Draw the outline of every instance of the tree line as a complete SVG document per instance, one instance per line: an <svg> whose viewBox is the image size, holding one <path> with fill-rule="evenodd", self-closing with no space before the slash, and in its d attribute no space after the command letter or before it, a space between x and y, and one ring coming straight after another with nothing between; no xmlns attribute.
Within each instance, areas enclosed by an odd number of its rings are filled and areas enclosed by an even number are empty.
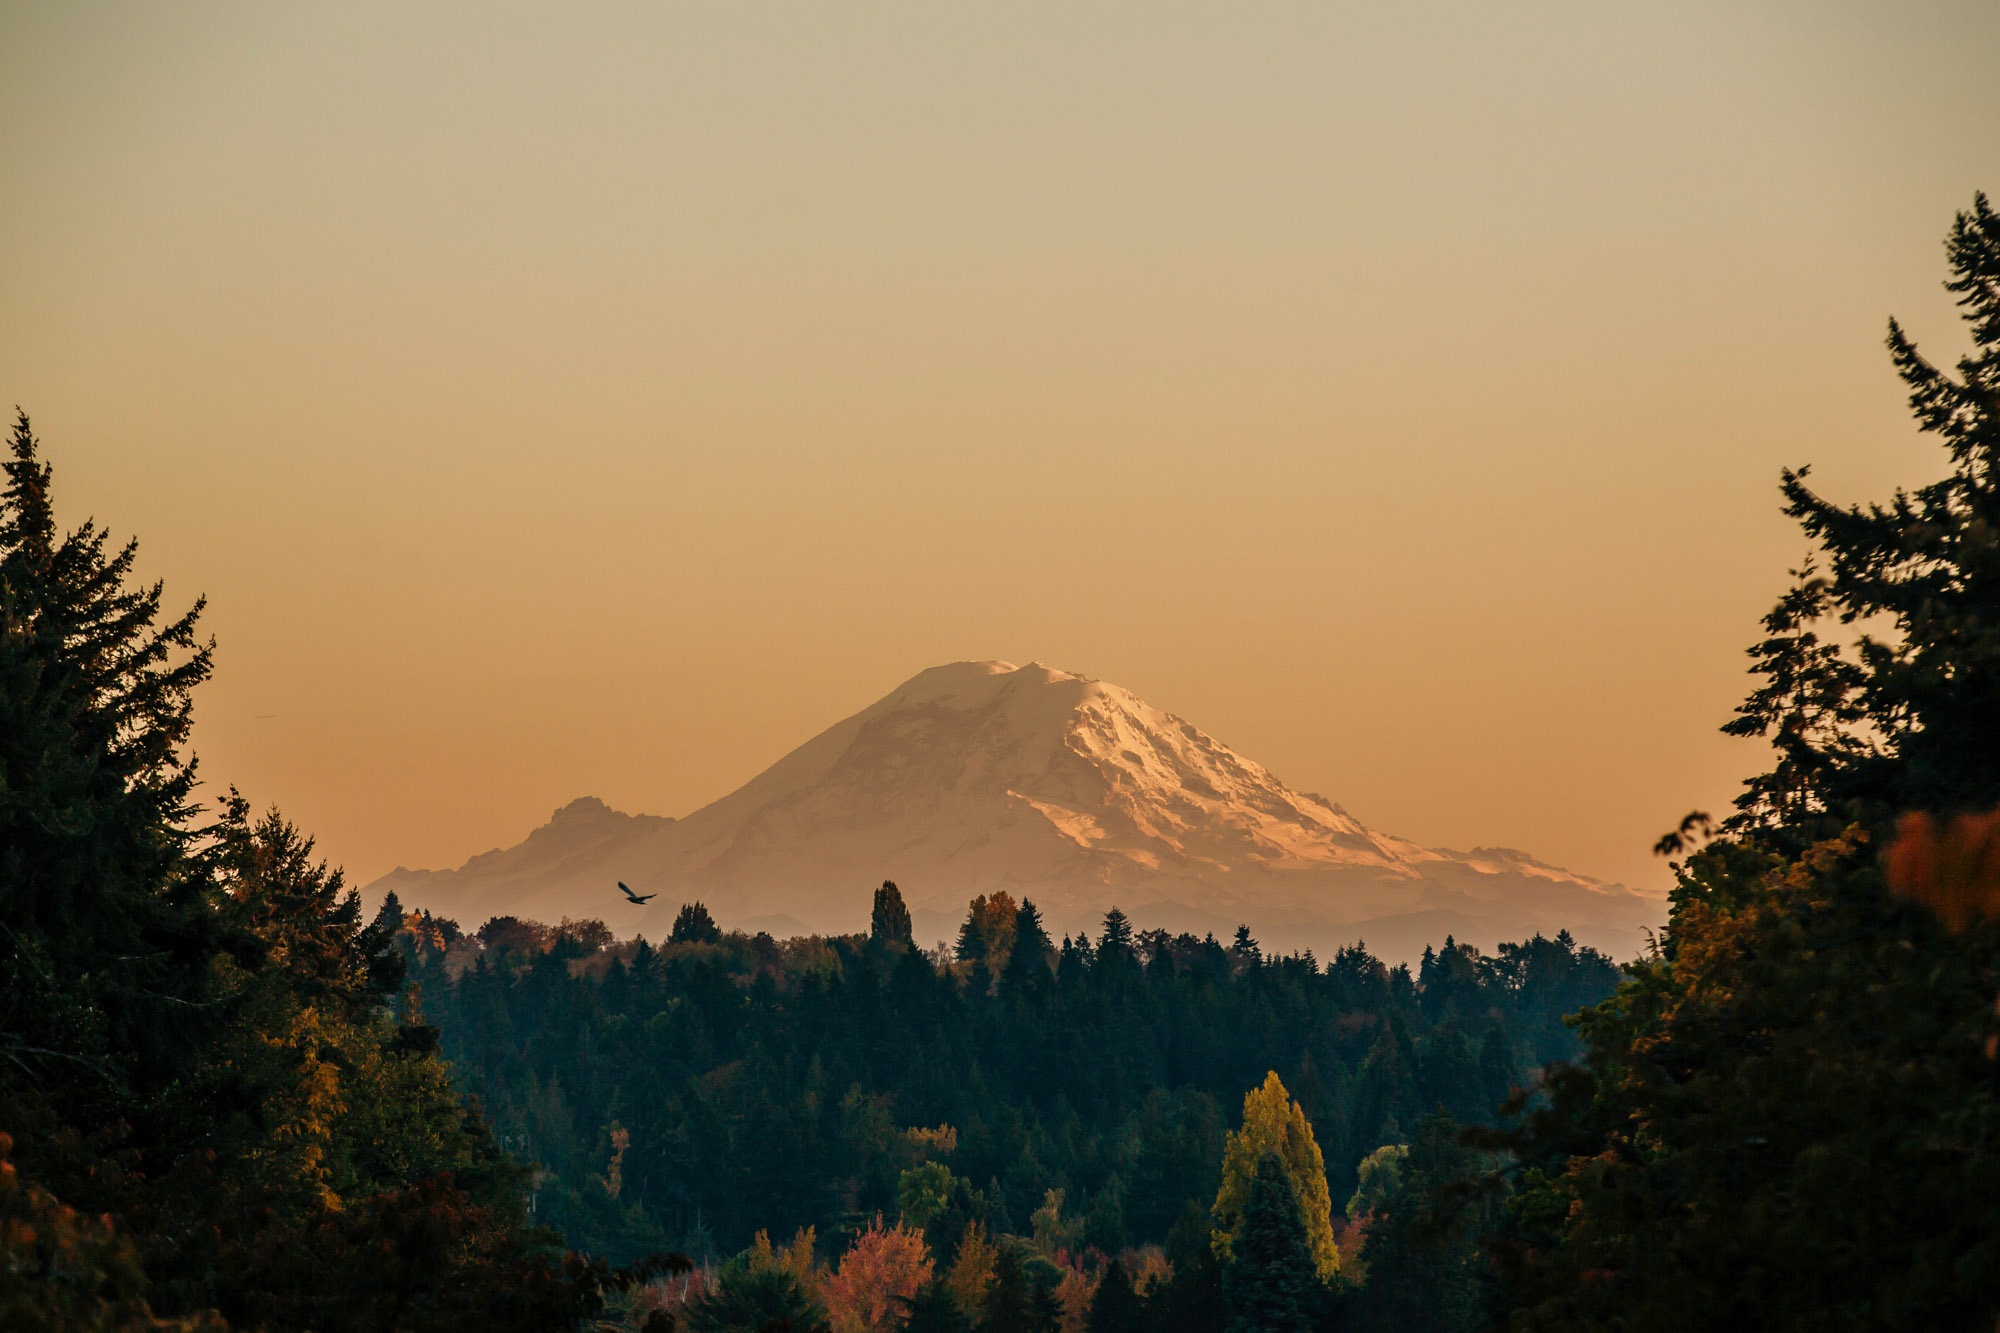
<svg viewBox="0 0 2000 1333"><path fill-rule="evenodd" d="M1094 1282L1106 1257L1163 1246L1187 1261L1207 1240L1236 1102L1268 1078L1282 1079L1313 1129L1318 1197L1352 1195L1362 1160L1386 1144L1403 1145L1431 1115L1480 1122L1536 1069L1577 1049L1563 1016L1610 993L1620 974L1609 959L1563 935L1501 946L1491 957L1449 939L1415 968L1386 965L1356 944L1322 965L1310 952L1267 958L1246 926L1231 941L1138 929L1114 907L1097 935L1050 940L1035 906L1000 893L972 902L955 950L929 953L915 946L898 886L881 886L869 934L785 939L720 931L702 904L684 906L667 941L614 943L602 923L490 920L469 938L453 923L411 911L401 934L426 1020L443 1031L443 1049L503 1139L539 1167L535 1209L580 1247L618 1260L667 1246L704 1260L741 1251L758 1234L815 1233L822 1247L840 1247L884 1217L919 1226L929 1254L951 1257L973 1227L985 1241L1041 1236L1040 1257L1076 1256Z"/></svg>

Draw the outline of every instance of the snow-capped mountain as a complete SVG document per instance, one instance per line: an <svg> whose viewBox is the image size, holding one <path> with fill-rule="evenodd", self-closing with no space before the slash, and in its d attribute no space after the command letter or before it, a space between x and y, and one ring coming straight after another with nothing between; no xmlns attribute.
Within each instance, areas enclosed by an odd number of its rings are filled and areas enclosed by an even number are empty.
<svg viewBox="0 0 2000 1333"><path fill-rule="evenodd" d="M1579 940L1629 956L1665 915L1660 900L1546 865L1516 850L1434 850L1368 829L1334 802L1290 788L1260 765L1118 686L1033 663L963 662L924 671L867 709L820 733L734 793L679 820L617 813L591 797L571 803L518 846L477 856L455 871L395 871L369 887L474 925L492 915L603 917L618 930L662 938L681 902L702 899L723 923L781 934L865 930L872 889L886 878L899 882L923 940L949 936L973 895L1001 890L1035 900L1056 932L1094 926L1107 908L1120 905L1139 926L1228 932L1246 922L1268 947L1321 949L1363 938L1382 957L1403 957L1449 934L1484 945L1568 927ZM624 905L615 881L660 896L644 910Z"/></svg>

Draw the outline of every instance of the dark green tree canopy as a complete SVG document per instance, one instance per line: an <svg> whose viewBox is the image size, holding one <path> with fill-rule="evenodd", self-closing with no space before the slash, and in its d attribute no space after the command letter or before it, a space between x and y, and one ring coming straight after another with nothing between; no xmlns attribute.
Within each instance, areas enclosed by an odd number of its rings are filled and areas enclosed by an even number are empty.
<svg viewBox="0 0 2000 1333"><path fill-rule="evenodd" d="M1472 1155L1459 1142L1459 1127L1448 1115L1432 1114L1420 1123L1412 1143L1382 1160L1386 1169L1364 1179L1355 1199L1373 1212L1362 1254L1367 1280L1353 1307L1364 1327L1410 1333L1446 1333L1479 1326L1483 1278L1475 1241L1485 1211L1452 1206L1439 1210L1439 1193L1474 1170Z"/></svg>
<svg viewBox="0 0 2000 1333"><path fill-rule="evenodd" d="M874 896L871 914L870 940L879 945L898 944L908 947L912 944L912 923L911 916L896 884L885 880Z"/></svg>
<svg viewBox="0 0 2000 1333"><path fill-rule="evenodd" d="M1141 1333L1145 1326L1143 1307L1122 1262L1114 1258L1102 1273L1090 1307L1086 1324L1087 1333Z"/></svg>
<svg viewBox="0 0 2000 1333"><path fill-rule="evenodd" d="M113 549L93 521L62 535L51 500L52 469L40 459L27 416L16 419L0 509L0 1056L0 1082L17 1075L55 1087L96 1079L158 1076L151 1057L167 1058L207 1016L199 998L206 955L218 944L191 831L194 764L184 751L192 723L191 691L212 673L212 646L195 638L204 603L162 620L162 586L129 587L137 543Z"/></svg>
<svg viewBox="0 0 2000 1333"><path fill-rule="evenodd" d="M1767 637L1752 650L1761 682L1727 730L1773 741L1776 765L1749 782L1735 817L1680 866L1659 953L1633 966L1617 995L1578 1016L1587 1045L1582 1067L1551 1068L1518 1133L1474 1138L1511 1151L1523 1165L1506 1230L1490 1245L1516 1329L1987 1329L2000 1313L2000 1097L1993 1051L2000 1048L2000 925L1979 910L1941 919L1892 888L1898 830L1932 827L1931 814L1961 814L1953 828L1993 836L2000 788L2000 224L1983 194L1955 220L1947 245L1951 289L1964 309L1974 345L1953 376L1929 363L1893 322L1888 346L1921 430L1945 444L1947 476L1885 504L1840 508L1807 488L1804 470L1784 474L1786 506L1820 550L1765 623ZM1973 900L1998 898L2000 842L1950 868Z"/></svg>
<svg viewBox="0 0 2000 1333"><path fill-rule="evenodd" d="M972 1333L971 1324L959 1308L957 1300L941 1278L936 1278L910 1297L896 1298L905 1313L899 1333Z"/></svg>
<svg viewBox="0 0 2000 1333"><path fill-rule="evenodd" d="M1268 1152L1260 1158L1245 1206L1240 1234L1236 1237L1233 1260L1225 1271L1225 1286L1229 1307L1229 1333L1302 1333L1311 1326L1313 1295L1317 1282L1305 1224L1294 1190L1277 1155Z"/></svg>
<svg viewBox="0 0 2000 1333"><path fill-rule="evenodd" d="M980 1333L1040 1333L1035 1290L1019 1245L1003 1243L996 1254L994 1276L987 1300L986 1315L980 1326Z"/></svg>
<svg viewBox="0 0 2000 1333"><path fill-rule="evenodd" d="M749 1264L739 1257L720 1266L714 1286L689 1308L684 1322L691 1333L758 1333L774 1326L802 1333L823 1333L827 1326L826 1311L790 1271L778 1266Z"/></svg>
<svg viewBox="0 0 2000 1333"><path fill-rule="evenodd" d="M669 934L670 943L714 943L722 937L720 929L705 905L698 901L681 906Z"/></svg>
<svg viewBox="0 0 2000 1333"><path fill-rule="evenodd" d="M1983 810L2000 803L2000 568L2000 219L1982 193L1955 220L1946 244L1950 290L1963 312L1973 349L1958 360L1956 377L1925 358L1894 319L1886 340L1919 428L1943 442L1952 468L1944 478L1882 504L1842 507L1811 490L1806 467L1783 473L1786 508L1819 550L1765 621L1766 637L1751 650L1762 682L1725 731L1770 738L1778 753L1772 769L1747 783L1733 827L1783 835L1793 847L1832 835L1850 821L1878 825L1892 812Z"/></svg>
<svg viewBox="0 0 2000 1333"><path fill-rule="evenodd" d="M1043 923L1040 911L1033 901L1024 899L1016 912L1013 944L1003 974L1003 980L1012 990L1032 989L1042 986L1049 980L1051 967L1055 954L1055 947Z"/></svg>

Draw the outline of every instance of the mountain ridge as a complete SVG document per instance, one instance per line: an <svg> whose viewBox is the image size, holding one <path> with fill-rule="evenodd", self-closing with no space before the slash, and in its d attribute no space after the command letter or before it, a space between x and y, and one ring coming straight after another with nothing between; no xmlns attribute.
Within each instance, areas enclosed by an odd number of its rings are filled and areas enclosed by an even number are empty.
<svg viewBox="0 0 2000 1333"><path fill-rule="evenodd" d="M864 927L871 890L885 877L901 884L922 934L953 931L970 897L999 890L1035 900L1056 930L1088 929L1114 903L1142 925L1226 931L1245 921L1272 947L1330 948L1375 931L1384 955L1409 953L1417 920L1482 944L1568 927L1579 939L1629 955L1665 914L1660 900L1559 868L1513 848L1433 849L1370 829L1328 798L1299 791L1178 716L1152 707L1123 687L1035 662L966 661L930 668L812 737L733 792L679 819L619 813L592 796L572 801L515 847L483 852L452 871L395 870L368 887L450 915L609 916L615 926L662 938L680 902L701 898L724 924L830 933ZM661 898L633 918L604 896L620 878Z"/></svg>

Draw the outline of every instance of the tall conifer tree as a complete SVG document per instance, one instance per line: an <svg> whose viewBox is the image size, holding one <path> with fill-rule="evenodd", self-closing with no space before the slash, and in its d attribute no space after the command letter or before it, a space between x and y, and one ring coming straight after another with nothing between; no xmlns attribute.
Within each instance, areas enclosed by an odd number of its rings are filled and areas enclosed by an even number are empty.
<svg viewBox="0 0 2000 1333"><path fill-rule="evenodd" d="M1311 1326L1311 1307L1315 1281L1314 1264L1296 1194L1276 1153L1267 1152L1259 1158L1244 1208L1242 1225L1231 1261L1225 1271L1225 1287L1229 1308L1228 1333L1302 1333Z"/></svg>
<svg viewBox="0 0 2000 1333"><path fill-rule="evenodd" d="M876 945L899 944L907 947L912 944L913 929L911 916L896 884L886 879L873 897L870 938Z"/></svg>
<svg viewBox="0 0 2000 1333"><path fill-rule="evenodd" d="M1045 985L1050 975L1050 962L1056 951L1042 921L1040 911L1032 901L1024 899L1016 911L1014 939L1003 975L1003 981L1012 989L1036 989Z"/></svg>
<svg viewBox="0 0 2000 1333"><path fill-rule="evenodd" d="M1944 478L1880 504L1841 506L1810 489L1807 467L1782 473L1786 509L1820 550L1764 622L1768 636L1751 650L1762 683L1725 731L1771 739L1777 752L1773 768L1748 782L1734 826L1778 836L1794 847L1836 833L1849 821L1878 825L1897 810L1984 810L2000 803L2000 219L1983 193L1956 218L1946 243L1950 290L1963 311L1973 350L1958 360L1956 378L1923 356L1898 322L1890 320L1887 345L1920 430L1941 440L1953 466ZM1849 647L1835 628L1870 625Z"/></svg>
<svg viewBox="0 0 2000 1333"><path fill-rule="evenodd" d="M184 753L192 723L191 691L212 673L212 645L195 638L204 603L162 620L162 585L129 586L137 542L113 549L94 521L61 534L51 498L51 475L24 412L16 417L0 510L0 1057L0 1087L17 1078L49 1091L163 1077L211 1011L199 1001L206 962L214 943L205 881L192 857L193 760Z"/></svg>
<svg viewBox="0 0 2000 1333"><path fill-rule="evenodd" d="M1987 1328L2000 1313L2000 1100L1992 1052L2000 1042L1993 963L2000 954L2000 813L1976 815L2000 799L2000 221L1983 194L1953 224L1946 255L1974 345L1953 376L1928 362L1893 321L1887 343L1920 428L1946 445L1948 475L1885 504L1841 508L1808 489L1804 468L1783 475L1787 509L1820 549L1769 617L1753 653L1760 682L1727 731L1771 740L1776 762L1749 783L1722 835L1685 858L1659 953L1635 966L1619 994L1580 1016L1587 1047L1581 1068L1553 1070L1522 1130L1488 1139L1524 1161L1509 1234L1492 1246L1513 1306L1510 1327L1660 1329ZM1661 848L1682 852L1703 819L1693 815ZM1952 910L1943 920L1910 906L1930 890ZM1958 815L1946 835L1935 835L1932 815Z"/></svg>

